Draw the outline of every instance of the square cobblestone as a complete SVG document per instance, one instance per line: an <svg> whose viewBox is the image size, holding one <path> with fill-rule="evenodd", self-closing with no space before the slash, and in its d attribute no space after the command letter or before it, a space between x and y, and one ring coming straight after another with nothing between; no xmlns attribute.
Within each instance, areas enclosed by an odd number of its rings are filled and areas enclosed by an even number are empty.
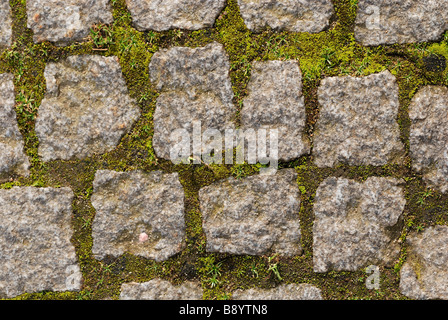
<svg viewBox="0 0 448 320"><path fill-rule="evenodd" d="M117 257L127 252L131 254L158 261L164 261L183 250L185 245L184 191L178 179L178 174L164 174L160 171L146 173L141 171L125 172L118 172L106 170L99 170L95 176L92 203L96 213L92 228L93 244L92 252L96 258L103 259L107 256Z"/></svg>
<svg viewBox="0 0 448 320"><path fill-rule="evenodd" d="M10 298L21 294L45 291L79 291L82 283L82 275L78 265L75 249L71 241L73 233L71 225L74 194L69 188L56 189L52 188L16 187L6 190L0 188L0 295Z"/></svg>
<svg viewBox="0 0 448 320"><path fill-rule="evenodd" d="M395 78L388 70L380 73L358 78L349 76L343 77L332 77L324 79L318 89L318 97L321 108L314 135L314 148L313 152L316 165L320 167L332 167L339 164L346 164L354 166L365 165L381 166L390 163L402 163L404 158L404 146L400 138L400 129L397 121L399 109L399 89Z"/></svg>
<svg viewBox="0 0 448 320"><path fill-rule="evenodd" d="M371 177L362 183L343 178L328 178L319 186L314 203L314 211L315 219L313 227L313 259L315 272L342 271L355 271L370 265L391 266L400 255L400 246L398 242L402 229L400 223L406 202L403 189L398 180L391 178L385 178Z"/></svg>
<svg viewBox="0 0 448 320"><path fill-rule="evenodd" d="M78 41L84 41L86 37L90 34L90 28L97 24L109 24L113 22L112 9L108 0L66 0L62 1L58 0L26 0L27 10L27 27L33 30L34 34L33 38L36 43L47 41L53 42L59 45L67 45L71 42Z"/></svg>
<svg viewBox="0 0 448 320"><path fill-rule="evenodd" d="M241 255L260 255L277 253L284 256L293 256L298 255L302 252L301 241L301 234L299 218L300 201L297 183L297 175L293 169L280 170L274 175L260 175L248 177L241 180L230 178L203 188L198 192L203 220L203 227L207 240L206 250L210 252L217 252Z"/></svg>

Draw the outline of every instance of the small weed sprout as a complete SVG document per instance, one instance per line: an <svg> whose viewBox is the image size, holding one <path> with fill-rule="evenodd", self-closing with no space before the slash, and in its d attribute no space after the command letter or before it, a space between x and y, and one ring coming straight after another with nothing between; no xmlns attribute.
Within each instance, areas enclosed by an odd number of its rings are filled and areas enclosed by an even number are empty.
<svg viewBox="0 0 448 320"><path fill-rule="evenodd" d="M114 43L113 38L113 34L112 29L106 26L102 25L94 25L90 30L90 39L93 43L94 45L94 50L106 50L108 46Z"/></svg>
<svg viewBox="0 0 448 320"><path fill-rule="evenodd" d="M201 272L207 277L204 282L208 283L211 288L213 288L219 285L220 281L218 278L222 275L221 274L222 262L215 263L215 257L213 256L212 256L200 259L204 266L200 268L200 272Z"/></svg>
<svg viewBox="0 0 448 320"><path fill-rule="evenodd" d="M259 274L257 268L257 266L254 262L251 267L252 276L255 278L258 278Z"/></svg>
<svg viewBox="0 0 448 320"><path fill-rule="evenodd" d="M211 265L208 274L212 277L208 279L209 285L210 283L211 288L213 288L219 284L219 282L218 277L221 276L221 272L220 271L222 264L222 262L219 262L219 263Z"/></svg>
<svg viewBox="0 0 448 320"><path fill-rule="evenodd" d="M416 227L416 231L418 232L422 232L423 231L425 227L422 225L420 225Z"/></svg>
<svg viewBox="0 0 448 320"><path fill-rule="evenodd" d="M418 198L417 203L420 205L425 205L425 200L433 196L433 191L431 189L427 189L426 191L420 193L421 197Z"/></svg>
<svg viewBox="0 0 448 320"><path fill-rule="evenodd" d="M280 274L278 267L278 262L277 258L278 254L276 254L271 257L268 257L268 272L272 273L276 276L278 280L282 281L283 279ZM275 264L274 262L275 260Z"/></svg>

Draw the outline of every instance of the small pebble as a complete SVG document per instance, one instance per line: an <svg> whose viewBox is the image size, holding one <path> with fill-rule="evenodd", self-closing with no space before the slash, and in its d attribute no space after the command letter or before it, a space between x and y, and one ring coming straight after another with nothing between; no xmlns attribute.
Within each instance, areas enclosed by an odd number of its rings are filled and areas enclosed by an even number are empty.
<svg viewBox="0 0 448 320"><path fill-rule="evenodd" d="M146 242L149 238L149 236L145 233L144 232L139 235L139 240L141 243Z"/></svg>

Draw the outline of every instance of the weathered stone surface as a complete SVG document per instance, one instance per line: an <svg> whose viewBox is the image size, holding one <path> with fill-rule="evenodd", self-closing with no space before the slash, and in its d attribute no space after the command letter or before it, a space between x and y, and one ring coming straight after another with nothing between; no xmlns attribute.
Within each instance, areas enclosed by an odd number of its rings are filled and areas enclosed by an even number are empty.
<svg viewBox="0 0 448 320"><path fill-rule="evenodd" d="M186 282L178 286L173 285L168 281L157 278L144 283L124 283L121 288L120 300L202 300L203 295L203 291L199 283L191 282Z"/></svg>
<svg viewBox="0 0 448 320"><path fill-rule="evenodd" d="M33 30L34 34L33 38L36 43L47 41L53 42L57 45L65 45L75 41L82 41L89 35L91 27L96 24L108 24L112 23L113 19L111 7L108 0L67 0L63 1L57 0L26 0L27 10L27 27Z"/></svg>
<svg viewBox="0 0 448 320"><path fill-rule="evenodd" d="M286 256L298 255L302 252L299 216L300 203L296 172L292 169L279 170L275 175L266 176L262 175L253 176L239 180L232 178L224 180L203 188L199 192L200 205L203 218L203 227L207 240L206 250L210 252L218 252L236 254L261 255L275 253Z"/></svg>
<svg viewBox="0 0 448 320"><path fill-rule="evenodd" d="M311 285L307 284L290 284L286 285L284 284L272 289L267 290L265 289L251 288L253 289L243 290L239 289L235 291L232 295L232 300L323 300L321 294L321 290Z"/></svg>
<svg viewBox="0 0 448 320"><path fill-rule="evenodd" d="M410 138L410 153L412 160L412 165L414 169L423 173L423 178L431 187L435 187L446 193L448 189L448 88L436 86L428 86L421 89L414 97L409 107L409 113L411 121Z"/></svg>
<svg viewBox="0 0 448 320"><path fill-rule="evenodd" d="M275 30L280 31L302 32L317 33L326 29L329 25L330 19L334 12L333 4L331 0L305 0L295 1L273 0L238 0L241 14L247 27L254 32L259 32L268 26Z"/></svg>
<svg viewBox="0 0 448 320"><path fill-rule="evenodd" d="M11 10L9 2L9 0L0 0L0 49L11 46L12 36L12 25Z"/></svg>
<svg viewBox="0 0 448 320"><path fill-rule="evenodd" d="M243 130L250 129L254 129L258 132L259 129L266 129L269 137L269 130L278 129L278 142L279 146L278 155L280 160L290 161L310 152L310 145L304 135L306 116L304 100L302 93L302 75L297 61L274 61L258 62L253 62L251 78L248 85L248 95L244 100L244 106L241 112L241 127Z"/></svg>
<svg viewBox="0 0 448 320"><path fill-rule="evenodd" d="M359 165L369 165L380 166L389 163L401 163L404 155L404 146L400 139L400 132L397 120L399 108L399 97L398 86L395 78L388 70L381 73L359 78L351 77L331 77L323 80L318 90L318 97L321 108L314 136L314 153L316 165L320 167L332 167L338 164Z"/></svg>
<svg viewBox="0 0 448 320"><path fill-rule="evenodd" d="M409 235L405 241L408 245L407 254L407 259L402 267L400 277L400 290L402 294L414 299L439 299L448 300L448 271L446 267L448 263L448 226L437 226L428 228L424 232L416 234L416 233Z"/></svg>
<svg viewBox="0 0 448 320"><path fill-rule="evenodd" d="M9 298L25 293L39 292L44 290L59 291L75 291L80 289L82 278L74 247L70 241L73 234L71 227L73 192L68 188L55 189L51 188L15 187L8 190L0 190L0 295Z"/></svg>
<svg viewBox="0 0 448 320"><path fill-rule="evenodd" d="M407 43L434 41L440 39L444 31L448 29L448 0L359 0L355 29L355 39L364 45L373 46L384 44Z"/></svg>
<svg viewBox="0 0 448 320"><path fill-rule="evenodd" d="M179 29L196 30L212 27L216 19L226 4L226 0L172 0L168 1L162 0L126 0L127 5L132 17L135 28L141 31L151 30L162 31L179 28Z"/></svg>
<svg viewBox="0 0 448 320"><path fill-rule="evenodd" d="M386 178L372 177L361 183L343 178L330 178L325 180L319 187L316 194L314 209L315 219L313 229L314 242L313 247L314 272L326 272L332 270L343 271L354 271L370 265L391 265L399 255L400 247L398 242L401 231L400 222L406 201L404 195L403 188L399 186L399 181L392 178Z"/></svg>
<svg viewBox="0 0 448 320"><path fill-rule="evenodd" d="M140 115L140 111L134 99L130 99L117 57L91 56L86 55L82 56L72 56L61 62L47 64L45 72L47 91L39 109L36 124L36 133L39 140L39 154L45 162L58 159L68 160L73 159L79 159L111 151L118 145L122 136L126 134Z"/></svg>
<svg viewBox="0 0 448 320"><path fill-rule="evenodd" d="M203 131L210 129L219 130L224 136L224 129L233 128L232 118L237 113L232 101L234 95L229 74L230 65L228 57L222 45L217 43L213 43L206 46L193 49L184 47L177 47L155 53L149 67L150 79L161 93L157 100L156 109L154 115L154 130L153 145L156 155L161 158L170 159L170 151L174 144L170 138L172 133L178 129L186 129L192 137L193 129L193 122L201 122ZM192 142L190 147L192 151Z"/></svg>
<svg viewBox="0 0 448 320"><path fill-rule="evenodd" d="M181 251L185 246L184 193L182 186L179 181L177 173L165 174L160 171L146 173L141 171L123 172L118 172L106 170L99 170L95 176L92 204L96 211L95 218L92 227L93 245L92 252L96 258L101 259L108 255L118 256L126 252L158 261L165 260Z"/></svg>
<svg viewBox="0 0 448 320"><path fill-rule="evenodd" d="M13 78L13 74L0 74L0 183L10 179L14 175L19 175L28 176L30 163L28 158L24 152L24 145L21 133L20 133L17 121L16 114L14 107L15 103L15 98Z"/></svg>

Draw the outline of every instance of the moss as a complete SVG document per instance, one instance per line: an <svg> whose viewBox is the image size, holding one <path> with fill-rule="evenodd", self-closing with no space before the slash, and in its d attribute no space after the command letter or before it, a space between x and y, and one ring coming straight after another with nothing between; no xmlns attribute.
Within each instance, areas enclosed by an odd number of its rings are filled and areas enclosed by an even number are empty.
<svg viewBox="0 0 448 320"><path fill-rule="evenodd" d="M444 42L432 44L428 49L428 51L438 55L444 56L448 61L448 45L446 41L442 41Z"/></svg>

